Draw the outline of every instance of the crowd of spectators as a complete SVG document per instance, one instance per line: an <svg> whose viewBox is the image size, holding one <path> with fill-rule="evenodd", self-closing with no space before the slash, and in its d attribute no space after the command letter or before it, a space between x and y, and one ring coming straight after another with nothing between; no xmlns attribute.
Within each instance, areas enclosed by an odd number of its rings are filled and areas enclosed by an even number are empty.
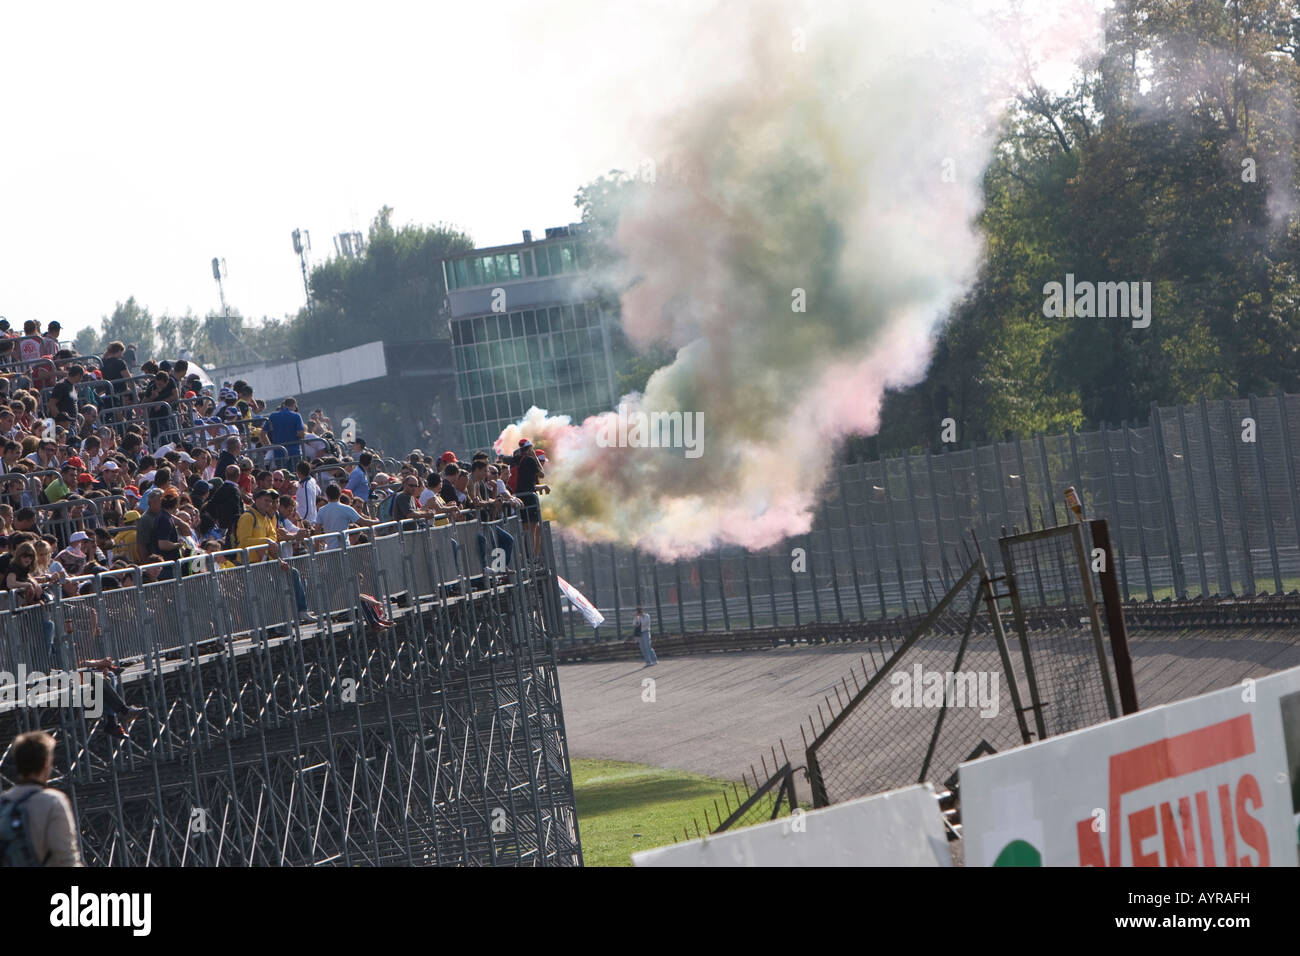
<svg viewBox="0 0 1300 956"><path fill-rule="evenodd" d="M360 438L341 442L321 408L303 418L293 397L270 410L245 380L217 384L184 359L137 362L137 348L121 342L109 342L101 356L81 356L58 341L59 323L50 323L44 333L30 320L19 334L0 318L0 576L17 607L48 601L56 588L66 597L149 582L272 559L282 564L303 622L313 622L301 573L286 561L320 534L316 549L338 547L340 536L380 522L411 521L441 524L476 518L486 522L517 513L523 525L525 559L540 562L539 493L545 493L545 454L525 441L509 456L477 452L465 463L449 450L436 459L416 449L399 461L384 458ZM479 558L490 573L506 575L515 550L515 538L499 525L483 525L478 532Z"/></svg>

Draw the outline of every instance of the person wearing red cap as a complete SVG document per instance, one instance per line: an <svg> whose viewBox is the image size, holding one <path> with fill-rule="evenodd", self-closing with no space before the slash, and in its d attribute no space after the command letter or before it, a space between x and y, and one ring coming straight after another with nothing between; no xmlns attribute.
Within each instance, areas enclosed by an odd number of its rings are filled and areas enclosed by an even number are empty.
<svg viewBox="0 0 1300 956"><path fill-rule="evenodd" d="M457 462L457 457L453 451L447 450L439 458L440 463L444 465L453 462Z"/></svg>

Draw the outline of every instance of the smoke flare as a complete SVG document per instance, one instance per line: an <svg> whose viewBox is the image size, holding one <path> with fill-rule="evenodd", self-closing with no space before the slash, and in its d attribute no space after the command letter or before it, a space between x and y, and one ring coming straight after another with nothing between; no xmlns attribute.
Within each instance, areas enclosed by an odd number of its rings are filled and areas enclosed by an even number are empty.
<svg viewBox="0 0 1300 956"><path fill-rule="evenodd" d="M587 540L635 544L669 560L728 543L757 549L808 530L837 441L877 430L884 391L916 381L925 373L937 324L977 270L982 245L973 223L980 209L980 182L1018 63L990 35L985 21L947 5L926 10L889 4L788 16L771 5L721 6L689 32L694 42L718 45L695 60L727 67L696 77L688 96L648 124L659 170L672 169L622 207L616 239L621 267L597 279L620 287L623 328L633 344L666 343L676 349L676 360L652 375L643 394L623 398L626 413L699 413L703 454L689 458L681 448L610 447L609 436L621 434L614 411L576 424L536 409L504 431L496 446L509 451L525 436L548 450L549 513L566 532Z"/></svg>

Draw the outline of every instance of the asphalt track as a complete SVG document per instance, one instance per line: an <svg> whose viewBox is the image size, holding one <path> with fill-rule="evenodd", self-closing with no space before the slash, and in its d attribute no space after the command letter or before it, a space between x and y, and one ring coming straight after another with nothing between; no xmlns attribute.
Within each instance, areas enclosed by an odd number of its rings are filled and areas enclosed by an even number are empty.
<svg viewBox="0 0 1300 956"><path fill-rule="evenodd" d="M753 766L761 773L760 755L769 755L783 737L794 765L803 764L800 727L839 683L868 648L863 644L789 647L662 658L655 668L626 660L563 665L559 670L570 756L630 761L737 780ZM1129 636L1139 703L1144 708L1185 698L1300 665L1300 628L1265 627L1250 629L1133 630Z"/></svg>

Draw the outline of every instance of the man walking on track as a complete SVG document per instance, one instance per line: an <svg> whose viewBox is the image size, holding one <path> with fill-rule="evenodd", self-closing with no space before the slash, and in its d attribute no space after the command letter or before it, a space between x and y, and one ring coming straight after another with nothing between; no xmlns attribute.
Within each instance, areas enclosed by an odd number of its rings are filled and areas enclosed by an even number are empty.
<svg viewBox="0 0 1300 956"><path fill-rule="evenodd" d="M634 619L633 636L639 640L640 648L646 666L653 666L657 664L657 657L652 647L650 617L641 606L638 605Z"/></svg>

